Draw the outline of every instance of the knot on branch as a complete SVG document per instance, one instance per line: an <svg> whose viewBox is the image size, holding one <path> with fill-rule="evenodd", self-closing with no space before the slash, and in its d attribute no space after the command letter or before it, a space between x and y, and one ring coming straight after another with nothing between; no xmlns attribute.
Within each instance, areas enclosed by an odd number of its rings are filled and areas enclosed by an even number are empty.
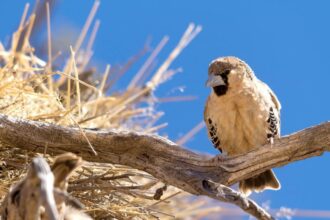
<svg viewBox="0 0 330 220"><path fill-rule="evenodd" d="M167 185L165 185L162 187L157 189L153 197L155 200L160 200L164 193L167 189Z"/></svg>

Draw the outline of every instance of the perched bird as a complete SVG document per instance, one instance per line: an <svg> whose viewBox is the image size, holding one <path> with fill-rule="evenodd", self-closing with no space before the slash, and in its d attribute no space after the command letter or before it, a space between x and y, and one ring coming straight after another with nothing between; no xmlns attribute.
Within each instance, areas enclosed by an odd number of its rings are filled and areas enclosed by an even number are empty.
<svg viewBox="0 0 330 220"><path fill-rule="evenodd" d="M267 143L273 143L274 138L280 136L280 110L281 106L274 92L264 83L257 78L248 64L236 57L222 57L212 61L208 70L208 79L205 86L211 87L212 91L207 100L204 113L204 118L208 131L208 135L214 146L216 148L230 156L242 154L246 153ZM266 189L271 189L275 190L280 189L280 184L272 170L268 170L260 174L251 178L244 180L239 183L239 190L247 196L253 191L260 192Z"/></svg>

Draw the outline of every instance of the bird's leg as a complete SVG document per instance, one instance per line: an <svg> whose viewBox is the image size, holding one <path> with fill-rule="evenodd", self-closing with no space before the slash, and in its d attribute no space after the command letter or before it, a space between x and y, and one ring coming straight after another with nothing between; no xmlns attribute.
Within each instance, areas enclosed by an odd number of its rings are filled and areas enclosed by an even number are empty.
<svg viewBox="0 0 330 220"><path fill-rule="evenodd" d="M211 161L216 162L224 162L227 158L227 153L223 153L219 154L212 158Z"/></svg>
<svg viewBox="0 0 330 220"><path fill-rule="evenodd" d="M272 136L268 138L268 140L271 145L271 148L273 146L274 142L274 137Z"/></svg>

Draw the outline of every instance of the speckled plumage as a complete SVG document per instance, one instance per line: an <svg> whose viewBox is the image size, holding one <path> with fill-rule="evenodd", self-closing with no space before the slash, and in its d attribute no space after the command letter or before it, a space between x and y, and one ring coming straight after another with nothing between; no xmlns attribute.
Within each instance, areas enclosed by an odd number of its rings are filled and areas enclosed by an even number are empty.
<svg viewBox="0 0 330 220"><path fill-rule="evenodd" d="M213 88L207 100L204 115L205 122L209 132L209 136L212 142L216 139L219 143L215 147L231 156L246 153L253 149L265 144L280 135L280 104L272 90L263 82L257 79L250 67L246 63L235 57L225 57L213 60L209 67L209 79L212 78L211 83ZM278 189L280 185L272 171L267 171L258 176L249 179L240 183L240 189L243 193L248 194L253 190L258 192L268 188L274 189ZM222 81L218 77L222 77Z"/></svg>

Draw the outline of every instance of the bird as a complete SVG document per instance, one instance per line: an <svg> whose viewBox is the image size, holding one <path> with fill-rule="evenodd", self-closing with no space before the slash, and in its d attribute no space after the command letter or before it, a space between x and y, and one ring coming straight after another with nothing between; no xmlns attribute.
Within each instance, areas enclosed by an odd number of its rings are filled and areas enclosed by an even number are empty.
<svg viewBox="0 0 330 220"><path fill-rule="evenodd" d="M268 85L257 78L253 71L247 63L236 57L229 56L215 59L209 64L208 73L208 78L206 82L206 86L211 88L210 94L207 99L204 111L204 119L208 132L208 136L215 148L225 155L232 156L245 154L268 143L273 144L275 139L280 137L280 113L281 105L275 94ZM240 192L247 196L254 192L261 192L267 189L277 190L281 188L280 183L272 170L268 170L257 175L239 182L239 188Z"/></svg>

